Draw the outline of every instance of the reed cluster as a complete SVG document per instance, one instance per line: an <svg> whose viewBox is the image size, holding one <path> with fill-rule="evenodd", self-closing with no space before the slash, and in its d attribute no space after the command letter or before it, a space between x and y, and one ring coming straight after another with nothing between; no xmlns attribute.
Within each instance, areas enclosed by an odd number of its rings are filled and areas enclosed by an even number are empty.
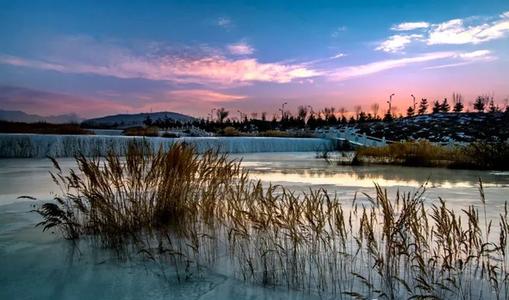
<svg viewBox="0 0 509 300"><path fill-rule="evenodd" d="M62 189L62 196L36 210L43 218L44 229L57 227L68 239L92 238L122 254L133 250L176 270L178 280L190 279L206 268L215 268L219 265L226 266L238 278L267 286L280 286L333 298L444 299L505 299L509 296L508 247L509 218L506 204L498 222L486 219L486 203L481 183L481 215L478 207L471 206L459 213L449 209L443 199L429 207L424 201L424 186L411 193L397 193L394 200L378 185L374 196L365 195L366 200L354 198L351 203L344 203L324 189L310 190L304 193L296 193L281 186L267 185L249 179L248 173L240 167L240 163L211 150L200 156L189 145L175 144L167 151L153 151L144 144L131 144L124 159L113 153L104 158L77 157L78 171L63 172L55 161L56 172L51 176Z"/></svg>
<svg viewBox="0 0 509 300"><path fill-rule="evenodd" d="M394 143L383 147L362 147L357 150L357 158L362 162L368 162L405 165L410 166L444 167L474 169L484 169L509 170L509 142L500 140L481 140L466 145L446 146L431 143L427 141L411 141Z"/></svg>

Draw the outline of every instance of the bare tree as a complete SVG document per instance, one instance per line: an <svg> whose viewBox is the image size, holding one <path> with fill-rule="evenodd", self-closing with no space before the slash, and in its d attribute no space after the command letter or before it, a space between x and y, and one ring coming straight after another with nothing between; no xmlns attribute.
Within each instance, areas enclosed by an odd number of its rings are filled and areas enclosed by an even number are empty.
<svg viewBox="0 0 509 300"><path fill-rule="evenodd" d="M374 103L371 105L371 109L373 113L373 115L376 119L377 118L379 110L380 107L378 103Z"/></svg>
<svg viewBox="0 0 509 300"><path fill-rule="evenodd" d="M305 120L308 114L308 110L307 106L299 106L298 109L298 118L302 120Z"/></svg>
<svg viewBox="0 0 509 300"><path fill-rule="evenodd" d="M216 111L217 117L220 123L223 123L226 118L228 117L229 113L225 108L221 108Z"/></svg>
<svg viewBox="0 0 509 300"><path fill-rule="evenodd" d="M362 107L360 105L356 105L355 107L354 105L355 116L356 114L356 119L359 119L359 115L362 110Z"/></svg>

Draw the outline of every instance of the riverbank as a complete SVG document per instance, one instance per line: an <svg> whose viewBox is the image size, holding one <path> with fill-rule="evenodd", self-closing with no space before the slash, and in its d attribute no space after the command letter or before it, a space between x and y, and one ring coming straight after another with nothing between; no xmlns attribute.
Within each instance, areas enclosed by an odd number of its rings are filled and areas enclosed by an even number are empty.
<svg viewBox="0 0 509 300"><path fill-rule="evenodd" d="M477 141L469 144L461 145L443 146L425 141L393 143L382 147L362 147L356 150L355 156L351 160L351 164L384 164L408 166L437 167L488 170L509 170L509 145L506 141L493 141Z"/></svg>

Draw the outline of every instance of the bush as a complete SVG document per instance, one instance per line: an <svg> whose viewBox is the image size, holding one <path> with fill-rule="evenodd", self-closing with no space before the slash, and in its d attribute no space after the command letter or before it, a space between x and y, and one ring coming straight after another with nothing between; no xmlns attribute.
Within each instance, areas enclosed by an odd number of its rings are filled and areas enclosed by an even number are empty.
<svg viewBox="0 0 509 300"><path fill-rule="evenodd" d="M140 136L155 137L159 136L159 129L156 127L130 127L132 128L128 128L123 131L123 135L130 136Z"/></svg>
<svg viewBox="0 0 509 300"><path fill-rule="evenodd" d="M225 127L222 131L222 135L227 136L238 136L240 135L240 131L233 127Z"/></svg>
<svg viewBox="0 0 509 300"><path fill-rule="evenodd" d="M262 133L261 131L260 136L271 137L287 137L289 136L287 132L286 131L276 130L268 130L263 132Z"/></svg>

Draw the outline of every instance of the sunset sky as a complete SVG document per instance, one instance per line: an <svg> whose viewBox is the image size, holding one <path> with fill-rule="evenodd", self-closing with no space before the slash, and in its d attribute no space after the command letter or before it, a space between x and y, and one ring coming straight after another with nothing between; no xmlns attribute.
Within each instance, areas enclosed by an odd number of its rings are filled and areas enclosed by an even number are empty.
<svg viewBox="0 0 509 300"><path fill-rule="evenodd" d="M295 110L298 105L312 105L315 110L328 106L350 110L357 104L367 110L377 101L383 109L390 94L395 93L395 106L404 111L411 102L410 94L430 100L450 98L453 92L461 92L468 103L478 94L493 94L501 104L509 95L509 1L275 1L0 1L0 109L17 110L44 115L75 113L82 117L163 110L180 112L196 116L205 116L213 107L224 107L233 111L274 113L286 101L290 110Z"/></svg>

